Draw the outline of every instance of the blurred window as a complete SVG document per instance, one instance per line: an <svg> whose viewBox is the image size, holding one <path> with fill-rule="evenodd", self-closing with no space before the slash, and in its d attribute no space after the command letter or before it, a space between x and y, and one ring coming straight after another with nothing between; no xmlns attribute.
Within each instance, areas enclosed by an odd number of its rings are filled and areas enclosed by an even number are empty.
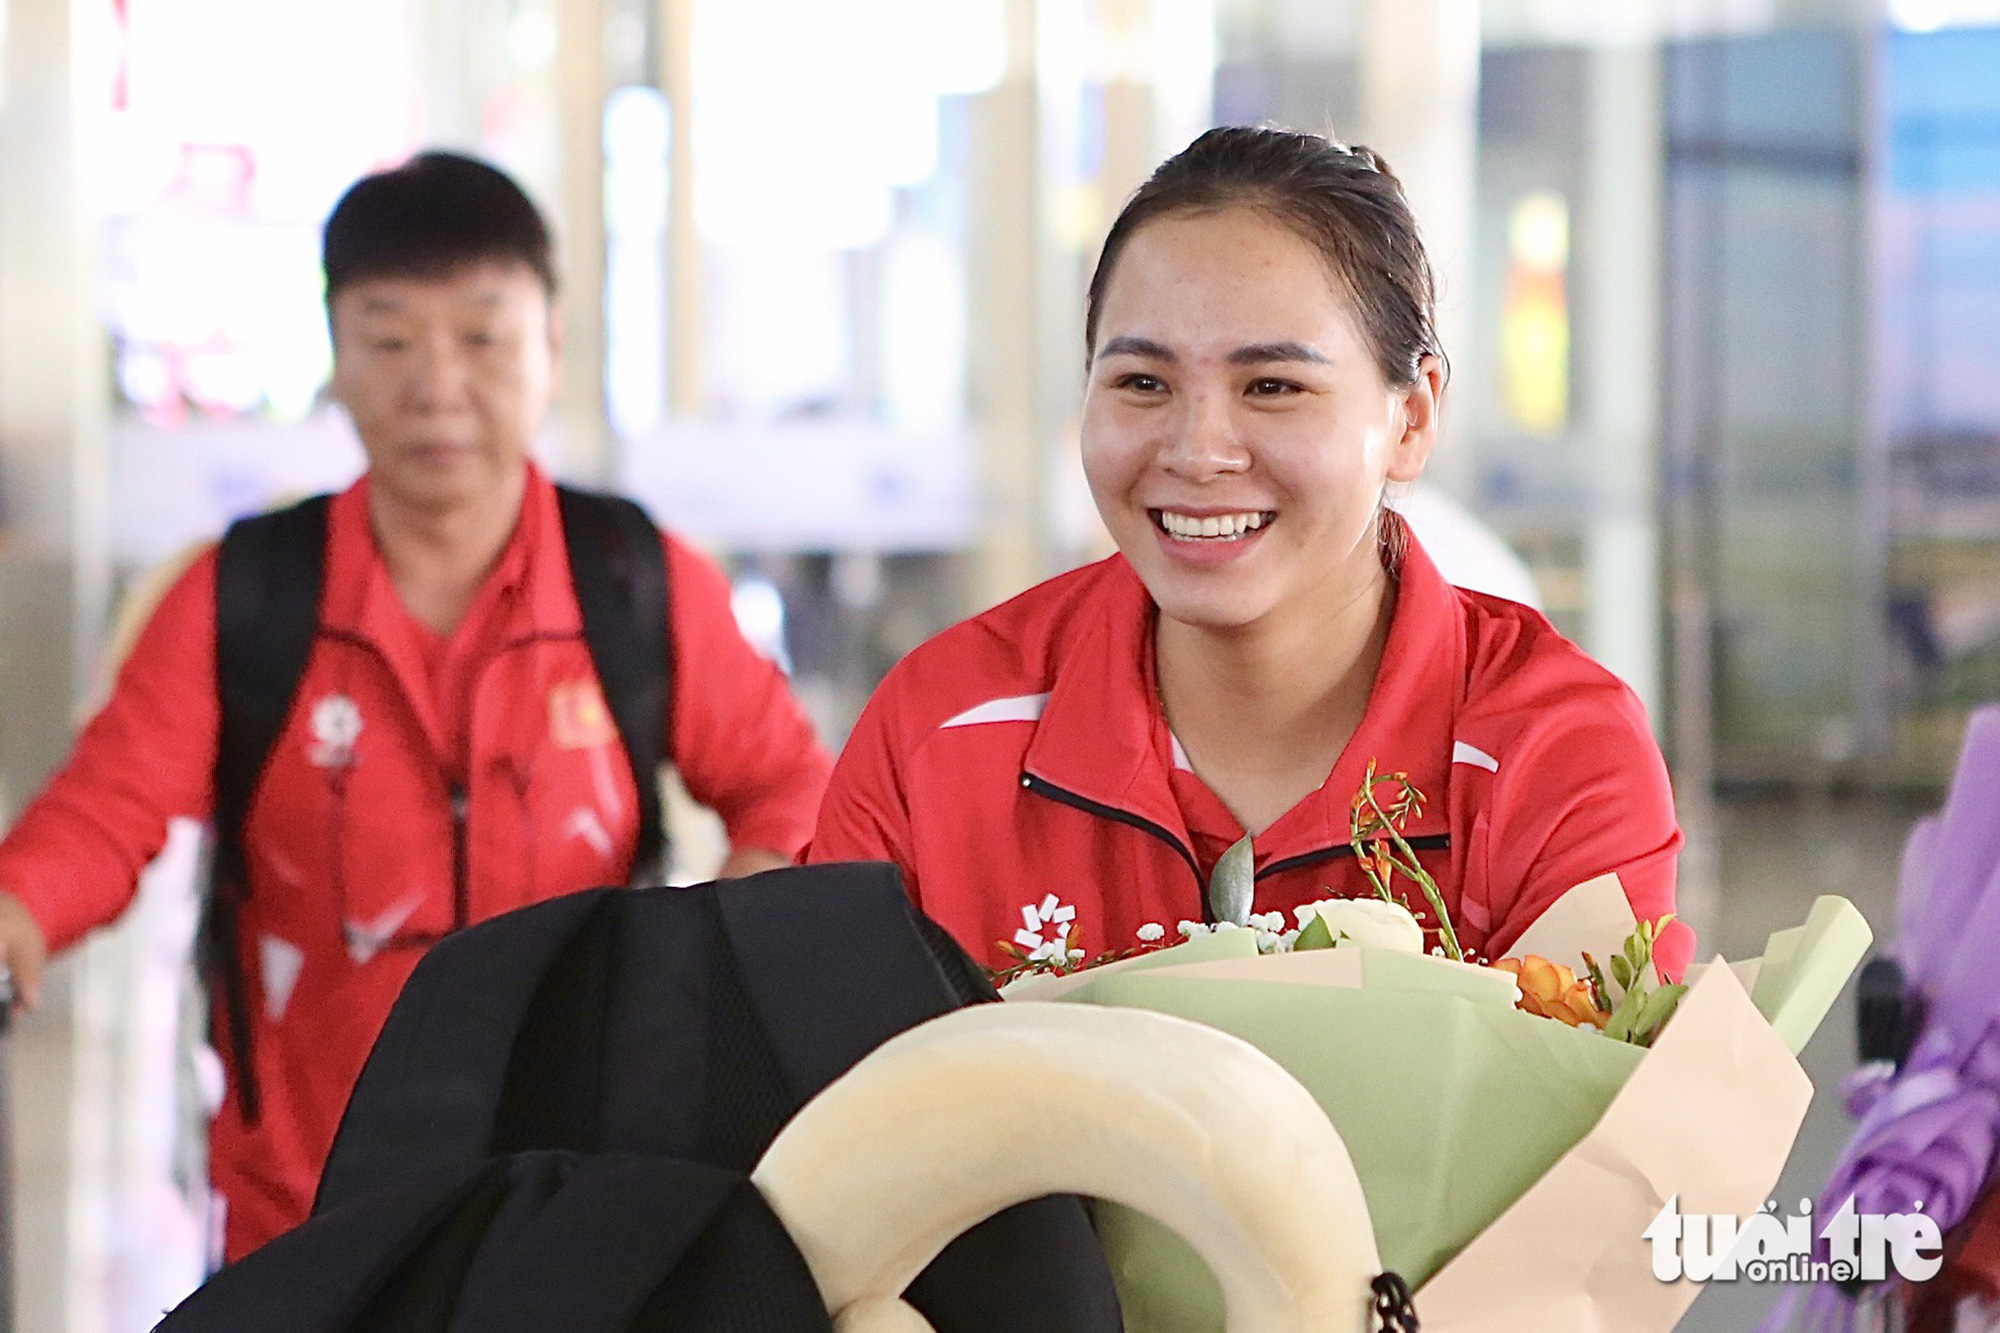
<svg viewBox="0 0 2000 1333"><path fill-rule="evenodd" d="M115 64L91 194L104 220L102 311L114 339L118 390L150 422L174 426L196 415L299 421L313 410L330 362L318 261L318 226L337 197L356 176L414 147L415 110L406 0L131 0L116 7Z"/></svg>
<svg viewBox="0 0 2000 1333"><path fill-rule="evenodd" d="M1877 375L1887 491L1883 545L1887 647L1877 704L1896 754L1938 776L1947 771L1968 709L2000 695L2000 372L2000 82L2000 27L1895 33L1888 39L1885 64L1886 159L1877 215ZM1897 8L1901 20L1950 18L1965 7L1903 5Z"/></svg>

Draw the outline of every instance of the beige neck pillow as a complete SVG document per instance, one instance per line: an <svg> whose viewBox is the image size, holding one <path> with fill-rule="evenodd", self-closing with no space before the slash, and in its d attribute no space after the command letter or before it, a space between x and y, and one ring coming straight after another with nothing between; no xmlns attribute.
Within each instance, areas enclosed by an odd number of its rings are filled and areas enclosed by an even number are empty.
<svg viewBox="0 0 2000 1333"><path fill-rule="evenodd" d="M898 1296L943 1247L976 1223L1011 1205L1054 1192L1107 1199L1148 1214L1182 1235L1209 1264L1223 1289L1230 1333L1359 1333L1370 1326L1371 1283L1381 1270L1365 1200L1342 1140L1310 1095L1276 1063L1246 1042L1202 1025L1147 1011L1024 1001L970 1007L930 1021L887 1042L811 1101L774 1141L752 1176L804 1254L840 1333L929 1333L930 1325Z"/></svg>

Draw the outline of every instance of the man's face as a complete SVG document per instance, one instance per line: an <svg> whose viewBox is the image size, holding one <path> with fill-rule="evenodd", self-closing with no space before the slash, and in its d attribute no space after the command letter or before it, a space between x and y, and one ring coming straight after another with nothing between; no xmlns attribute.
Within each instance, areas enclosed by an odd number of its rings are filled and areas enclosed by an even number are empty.
<svg viewBox="0 0 2000 1333"><path fill-rule="evenodd" d="M540 277L524 263L490 262L467 265L440 277L380 277L354 281L337 292L331 304L335 395L349 411L368 457L373 485L395 500L427 509L452 509L512 488L545 418L554 392L559 336Z"/></svg>

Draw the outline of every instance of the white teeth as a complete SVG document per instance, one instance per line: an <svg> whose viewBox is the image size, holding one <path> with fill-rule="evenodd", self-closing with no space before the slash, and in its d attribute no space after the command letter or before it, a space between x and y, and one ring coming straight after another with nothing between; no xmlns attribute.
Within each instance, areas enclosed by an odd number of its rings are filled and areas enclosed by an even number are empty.
<svg viewBox="0 0 2000 1333"><path fill-rule="evenodd" d="M1163 509L1159 514L1162 527L1172 535L1184 539L1230 539L1264 526L1264 513L1252 511L1218 516L1197 517Z"/></svg>

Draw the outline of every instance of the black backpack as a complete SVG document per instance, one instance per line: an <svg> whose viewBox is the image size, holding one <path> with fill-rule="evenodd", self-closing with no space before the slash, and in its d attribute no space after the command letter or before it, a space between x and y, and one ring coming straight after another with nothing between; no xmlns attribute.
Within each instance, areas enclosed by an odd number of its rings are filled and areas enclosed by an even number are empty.
<svg viewBox="0 0 2000 1333"><path fill-rule="evenodd" d="M588 1157L552 1152L523 1154L424 1173L312 1220L217 1274L157 1325L157 1333L608 1333L830 1333L831 1324L805 1261L758 1191L742 1174L689 1162L622 1154Z"/></svg>
<svg viewBox="0 0 2000 1333"><path fill-rule="evenodd" d="M199 939L200 964L211 996L211 1029L218 1040L226 1026L243 1118L254 1125L261 1109L251 1050L250 996L238 944L240 914L248 891L241 830L266 762L292 708L319 629L330 496L316 496L287 508L237 521L220 544L216 593L217 674L221 723L215 779L213 874ZM640 826L630 883L662 883L667 848L657 792L671 696L672 649L667 618L667 577L659 533L641 508L619 497L558 486L558 500L571 571L593 665L628 758L639 799Z"/></svg>
<svg viewBox="0 0 2000 1333"><path fill-rule="evenodd" d="M736 1180L748 1175L776 1134L806 1101L890 1036L952 1009L997 998L982 972L944 931L912 908L894 865L862 863L791 868L689 889L592 890L520 909L446 938L426 954L404 988L355 1086L307 1224L228 1268L165 1327L233 1333L349 1325L284 1322L282 1305L256 1316L258 1293L296 1293L310 1310L361 1308L349 1287L419 1283L473 1296L463 1259L491 1229L459 1220L458 1193L506 1163L555 1152L592 1164L606 1159L691 1162ZM952 1242L912 1285L907 1297L941 1333L1114 1333L1122 1327L1114 1287L1080 1202L1053 1196L1011 1207ZM651 1265L669 1250L634 1237L642 1252L606 1282L629 1294L662 1278ZM343 1256L361 1232L374 1236L369 1264L327 1262L322 1245ZM524 1268L493 1282L540 1280L549 1265L520 1247ZM791 1282L782 1264L766 1272L738 1267L736 1281ZM587 1245L574 1238L536 1240L554 1255ZM407 1330L487 1327L457 1321L392 1325ZM826 1327L814 1293L815 1322L770 1326L803 1330ZM430 1237L455 1236L441 1260Z"/></svg>

